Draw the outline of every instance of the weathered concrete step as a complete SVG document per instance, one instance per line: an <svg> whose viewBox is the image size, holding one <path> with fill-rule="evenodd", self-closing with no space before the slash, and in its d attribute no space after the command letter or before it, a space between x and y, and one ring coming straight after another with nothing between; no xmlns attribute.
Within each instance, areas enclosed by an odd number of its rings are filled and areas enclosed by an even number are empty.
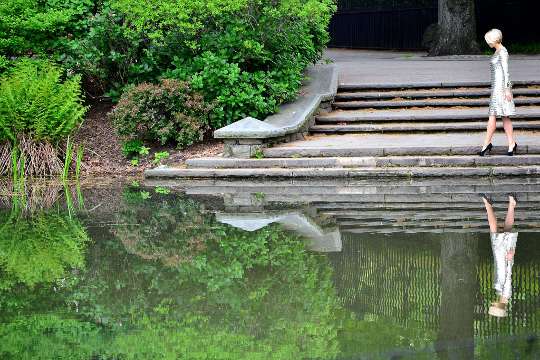
<svg viewBox="0 0 540 360"><path fill-rule="evenodd" d="M455 89L435 89L425 90L373 91L343 92L338 92L335 97L335 101L358 100L388 99L397 98L408 98L412 99L450 97L489 97L491 93L491 88L457 88ZM518 88L520 87L511 89L514 96L540 96L540 88Z"/></svg>
<svg viewBox="0 0 540 360"><path fill-rule="evenodd" d="M448 227L444 228L396 228L376 227L374 228L365 228L357 229L353 228L345 229L341 229L341 233L349 233L372 234L384 234L407 233L415 234L416 233L477 233L480 228L452 228ZM526 232L531 233L536 233L540 232L540 226L532 226L529 228L521 228L517 231L524 233ZM489 229L487 227L483 227L484 232L489 233Z"/></svg>
<svg viewBox="0 0 540 360"><path fill-rule="evenodd" d="M375 203L353 202L325 203L312 202L311 205L315 207L322 213L329 211L356 211L360 212L368 207L375 211L390 212L388 213L414 210L415 212L436 210L441 211L441 204L438 202L402 203ZM451 210L456 211L462 211L482 209L483 202L474 201L474 194L469 203L448 203L444 205L445 211ZM525 202L520 200L518 205L520 210L529 210L540 211L538 204L535 202ZM507 207L507 203L503 202L494 202L493 207L496 212L506 211Z"/></svg>
<svg viewBox="0 0 540 360"><path fill-rule="evenodd" d="M381 124L352 124L320 125L318 124L310 127L310 132L315 133L361 133L384 132L418 132L467 131L478 131L486 128L486 123L478 121L476 122L461 122L453 123L431 122L396 122ZM528 121L512 121L513 128L517 130L540 130L540 120L530 120Z"/></svg>
<svg viewBox="0 0 540 360"><path fill-rule="evenodd" d="M367 221L375 220L401 222L425 220L426 221L433 221L433 219L450 221L466 219L475 219L486 220L486 211L483 207L483 203L478 203L480 206L475 210L458 210L446 209L443 211L418 211L404 210L398 211L378 210L374 211L348 210L319 211L319 214L330 216L339 221L346 220L354 220ZM517 205L515 217L521 219L536 220L540 222L540 207L536 207L536 211L531 212L529 208L527 213L523 212L523 208ZM505 209L499 208L498 211L504 217L506 213Z"/></svg>
<svg viewBox="0 0 540 360"><path fill-rule="evenodd" d="M356 229L367 228L382 227L407 228L415 229L416 228L489 228L487 217L485 219L477 220L445 221L439 221L435 220L429 221L403 222L403 223L388 221L340 221L337 223L340 228L345 230L353 228ZM540 221L531 221L519 223L520 218L517 218L515 224L527 228L540 228Z"/></svg>
<svg viewBox="0 0 540 360"><path fill-rule="evenodd" d="M463 121L482 120L486 121L488 117L488 108L467 108L455 107L440 109L442 108L427 109L423 108L402 110L398 109L388 109L372 110L368 109L358 110L338 110L323 114L316 117L317 123L365 122L391 122L398 121L403 122L426 121L434 122L439 121L446 122ZM540 119L540 106L520 106L516 108L516 115L512 117L513 120Z"/></svg>
<svg viewBox="0 0 540 360"><path fill-rule="evenodd" d="M377 187L373 186L367 187L334 187L328 186L324 187L318 186L289 186L285 185L278 187L269 185L267 186L262 185L255 188L251 188L238 186L216 185L214 186L193 186L186 189L186 193L193 194L219 195L224 194L250 196L257 194L294 194L294 196L313 195L317 195L323 198L327 195L378 195L382 196L391 195L406 195L413 196L417 195L460 194L467 194L471 196L484 192L492 194L493 187L483 186L474 187L458 186L402 187L398 186L390 187ZM534 186L522 187L514 186L497 187L497 192L506 193L519 191L520 194L535 193L540 193L540 186ZM474 201L473 197L470 201Z"/></svg>
<svg viewBox="0 0 540 360"><path fill-rule="evenodd" d="M416 194L412 196L409 194L349 194L346 193L342 194L324 194L324 201L330 203L349 203L354 202L364 204L368 209L372 203L388 205L389 204L398 204L439 203L440 208L444 209L447 204L469 204L473 203L477 206L483 206L482 200L470 194ZM284 193L282 194L264 194L264 201L272 202L295 203L319 203L322 197L322 194L290 194ZM536 202L540 200L540 194L536 193L529 193L519 197L520 204L526 204L530 202Z"/></svg>
<svg viewBox="0 0 540 360"><path fill-rule="evenodd" d="M474 88L483 87L488 87L492 84L488 81L444 82L430 81L432 82L419 82L409 83L405 82L401 83L383 83L361 84L339 84L338 91L356 91L361 90L384 89L424 89L447 88L474 87ZM523 86L533 86L540 85L540 81L536 80L516 80L512 82L514 87Z"/></svg>
<svg viewBox="0 0 540 360"><path fill-rule="evenodd" d="M304 157L349 157L382 156L427 155L475 155L480 149L482 140L485 135L485 130L465 133L408 133L404 134L388 133L384 134L378 133L327 135L308 136L305 140L281 144L263 150L265 158ZM540 154L540 132L518 131L514 132L518 145L518 154ZM507 154L506 139L503 132L499 131L495 135L492 142L495 146L493 154Z"/></svg>
<svg viewBox="0 0 540 360"><path fill-rule="evenodd" d="M472 146L462 145L448 146L433 144L431 145L419 146L415 147L411 146L397 147L392 146L368 147L345 147L341 148L321 147L308 147L304 148L296 147L290 147L269 148L264 150L264 154L266 158L302 157L302 158L313 157L354 157L377 156L403 156L445 154L458 155L475 155L480 149L478 145ZM518 156L526 154L540 154L540 145L524 145L518 144ZM509 148L502 146L494 146L491 154L505 154Z"/></svg>
<svg viewBox="0 0 540 360"><path fill-rule="evenodd" d="M372 108L398 108L421 107L440 107L463 106L481 107L489 106L490 98L484 98L469 99L465 98L452 98L432 99L415 100L397 100L361 101L337 101L332 104L333 108L338 109L349 109ZM515 105L524 106L540 104L540 97L515 97L514 100Z"/></svg>
<svg viewBox="0 0 540 360"><path fill-rule="evenodd" d="M499 155L480 157L475 155L473 156L397 156L375 157L353 157L289 158L249 159L215 157L217 158L208 158L190 159L186 161L186 165L190 168L222 169L291 168L340 168L365 167L410 166L421 167L425 166L434 167L461 166L497 166L512 165L516 166L531 165L540 165L540 155L514 156Z"/></svg>
<svg viewBox="0 0 540 360"><path fill-rule="evenodd" d="M304 168L282 169L271 168L251 169L194 169L172 168L157 168L144 171L145 177L150 178L217 178L222 177L239 178L262 177L270 178L275 177L326 177L330 178L353 177L424 177L469 176L525 176L540 175L540 166L525 166L463 167L434 168L428 167L411 167L379 168L373 167L351 168Z"/></svg>

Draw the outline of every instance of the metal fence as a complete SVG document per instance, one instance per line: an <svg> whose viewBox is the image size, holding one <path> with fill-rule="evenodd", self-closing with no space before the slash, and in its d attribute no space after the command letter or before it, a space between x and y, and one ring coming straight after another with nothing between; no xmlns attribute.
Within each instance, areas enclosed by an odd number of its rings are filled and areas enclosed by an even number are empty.
<svg viewBox="0 0 540 360"><path fill-rule="evenodd" d="M349 10L336 13L332 19L329 27L331 38L329 46L334 47L359 48L413 49L420 49L424 32L431 23L437 22L437 7L425 8L394 9L386 10Z"/></svg>
<svg viewBox="0 0 540 360"><path fill-rule="evenodd" d="M410 0L406 2L390 0L369 1L359 0L339 0L338 5L338 11L332 19L329 28L331 36L329 47L363 48L408 49L421 49L423 35L429 24L438 22L438 9L436 1L428 0ZM523 43L540 42L536 19L540 10L540 0L475 0L475 8L478 39L483 46L483 34L493 27L502 30L505 40L509 43Z"/></svg>

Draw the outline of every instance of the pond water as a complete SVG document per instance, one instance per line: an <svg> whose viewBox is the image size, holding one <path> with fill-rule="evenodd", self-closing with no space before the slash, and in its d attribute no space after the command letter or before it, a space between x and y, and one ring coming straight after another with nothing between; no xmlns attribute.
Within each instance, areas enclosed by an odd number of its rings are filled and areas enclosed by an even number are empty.
<svg viewBox="0 0 540 360"><path fill-rule="evenodd" d="M0 295L0 359L403 359L540 359L540 204L540 182L533 179L484 180L474 179L412 181L207 181L110 182L91 186L29 185L15 197L9 185L0 186ZM490 236L488 215L496 215L498 236Z"/></svg>

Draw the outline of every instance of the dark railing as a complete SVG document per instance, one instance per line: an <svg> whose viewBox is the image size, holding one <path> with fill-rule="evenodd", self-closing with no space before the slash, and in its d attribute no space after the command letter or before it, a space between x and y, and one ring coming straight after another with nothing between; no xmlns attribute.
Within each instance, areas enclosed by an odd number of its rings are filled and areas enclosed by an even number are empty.
<svg viewBox="0 0 540 360"><path fill-rule="evenodd" d="M329 29L331 36L330 47L360 48L407 49L422 49L422 40L424 32L430 24L438 21L438 13L437 2L432 0L416 0L402 1L382 0L378 1L348 0L338 0L338 12L332 18ZM478 40L483 46L483 34L492 28L497 28L501 30L507 43L538 43L540 39L537 28L537 17L540 10L540 0L475 0L475 9ZM368 10L367 6L377 6L377 8L370 7Z"/></svg>
<svg viewBox="0 0 540 360"><path fill-rule="evenodd" d="M427 27L432 23L437 22L437 7L430 8L417 8L382 10L354 10L337 12L332 19L330 25L331 40L329 46L334 47L359 48L411 49L421 49L423 35Z"/></svg>

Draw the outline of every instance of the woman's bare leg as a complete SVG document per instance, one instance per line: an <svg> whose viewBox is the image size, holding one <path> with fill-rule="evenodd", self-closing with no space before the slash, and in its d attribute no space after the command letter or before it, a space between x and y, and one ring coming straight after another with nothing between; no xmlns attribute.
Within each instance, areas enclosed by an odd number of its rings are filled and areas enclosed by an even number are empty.
<svg viewBox="0 0 540 360"><path fill-rule="evenodd" d="M488 199L483 198L484 203L486 210L491 234L492 233L496 233L497 231L497 222L495 214L492 205L486 200Z"/></svg>
<svg viewBox="0 0 540 360"><path fill-rule="evenodd" d="M503 127L507 137L509 151L511 151L515 143L514 137L513 134L513 126L511 121L509 117L503 117Z"/></svg>
<svg viewBox="0 0 540 360"><path fill-rule="evenodd" d="M505 220L504 227L504 231L509 233L512 229L514 222L514 216L516 203L515 199L511 196L509 196L509 201L507 213Z"/></svg>
<svg viewBox="0 0 540 360"><path fill-rule="evenodd" d="M494 132L495 134L496 128L496 116L494 115L490 115L488 119L487 128L486 134L483 147L482 149L486 148L489 143L491 143Z"/></svg>

